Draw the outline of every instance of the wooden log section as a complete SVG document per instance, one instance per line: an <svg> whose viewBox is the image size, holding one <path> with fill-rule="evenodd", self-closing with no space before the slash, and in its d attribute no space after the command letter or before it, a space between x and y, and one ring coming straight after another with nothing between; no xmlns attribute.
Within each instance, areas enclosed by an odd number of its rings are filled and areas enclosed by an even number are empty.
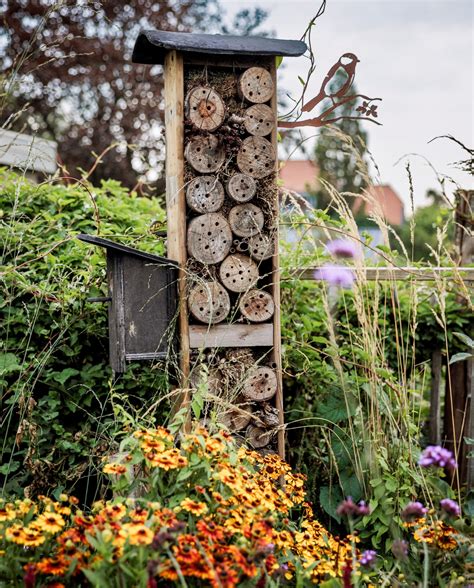
<svg viewBox="0 0 474 588"><path fill-rule="evenodd" d="M186 198L188 206L194 211L203 214L213 212L217 212L223 205L225 196L224 189L220 181L213 175L205 175L196 178L189 183L186 193Z"/></svg>
<svg viewBox="0 0 474 588"><path fill-rule="evenodd" d="M226 409L218 414L217 419L219 423L225 426L232 432L237 432L245 428L249 423L252 417L252 405L241 398L237 398L233 406Z"/></svg>
<svg viewBox="0 0 474 588"><path fill-rule="evenodd" d="M251 370L243 385L242 392L246 399L260 402L267 401L273 397L277 390L277 373L272 369L265 366L261 366Z"/></svg>
<svg viewBox="0 0 474 588"><path fill-rule="evenodd" d="M245 128L249 134L264 137L271 133L275 124L275 116L273 110L268 106L264 104L255 104L246 110L244 124Z"/></svg>
<svg viewBox="0 0 474 588"><path fill-rule="evenodd" d="M237 155L237 164L240 171L257 179L265 177L271 174L275 171L275 164L276 160L275 151L271 143L266 139L262 137L253 136L245 138Z"/></svg>
<svg viewBox="0 0 474 588"><path fill-rule="evenodd" d="M228 195L234 200L241 203L249 201L255 196L257 187L255 180L251 176L241 173L236 173L231 177L226 186Z"/></svg>
<svg viewBox="0 0 474 588"><path fill-rule="evenodd" d="M262 448L268 445L271 441L275 434L275 431L271 429L258 427L254 425L249 425L246 432L246 438L247 440L253 448L258 449Z"/></svg>
<svg viewBox="0 0 474 588"><path fill-rule="evenodd" d="M202 263L207 264L215 264L221 262L228 254L232 245L232 232L224 216L219 213L208 213L197 217L191 220L188 226L187 237L187 245L189 254Z"/></svg>
<svg viewBox="0 0 474 588"><path fill-rule="evenodd" d="M250 102L259 104L264 103L270 100L274 93L274 84L270 72L262 67L252 67L248 69L240 76L238 84L238 90L240 95Z"/></svg>
<svg viewBox="0 0 474 588"><path fill-rule="evenodd" d="M275 241L273 237L269 235L263 234L258 234L248 239L248 251L251 256L259 261L271 258L273 256L275 248Z"/></svg>
<svg viewBox="0 0 474 588"><path fill-rule="evenodd" d="M253 289L241 295L239 303L239 309L242 314L248 321L260 323L268 320L273 316L275 309L273 298L269 293L263 290Z"/></svg>
<svg viewBox="0 0 474 588"><path fill-rule="evenodd" d="M223 164L225 159L225 150L222 144L220 144L216 136L212 135L200 135L190 138L185 149L185 157L190 166L201 174L216 172Z"/></svg>
<svg viewBox="0 0 474 588"><path fill-rule="evenodd" d="M260 233L264 224L264 214L260 208L250 203L245 203L233 207L229 213L229 224L234 234L240 237L250 237Z"/></svg>
<svg viewBox="0 0 474 588"><path fill-rule="evenodd" d="M233 292L245 292L254 286L259 277L259 273L258 268L254 261L245 255L236 253L228 256L222 263L220 267L220 277L221 281L226 288Z"/></svg>
<svg viewBox="0 0 474 588"><path fill-rule="evenodd" d="M186 116L191 122L196 129L207 131L214 131L221 125L225 117L225 105L221 97L213 88L198 86L188 92L185 103L186 111L185 109Z"/></svg>
<svg viewBox="0 0 474 588"><path fill-rule="evenodd" d="M223 321L228 316L230 309L230 299L227 291L222 285L217 282L203 282L194 286L189 293L188 304L191 313L198 321L208 324L216 324Z"/></svg>
<svg viewBox="0 0 474 588"><path fill-rule="evenodd" d="M189 341L191 349L218 348L259 347L271 347L273 343L273 334L274 332L272 323L264 323L260 324L222 324L210 327L202 325L189 325Z"/></svg>

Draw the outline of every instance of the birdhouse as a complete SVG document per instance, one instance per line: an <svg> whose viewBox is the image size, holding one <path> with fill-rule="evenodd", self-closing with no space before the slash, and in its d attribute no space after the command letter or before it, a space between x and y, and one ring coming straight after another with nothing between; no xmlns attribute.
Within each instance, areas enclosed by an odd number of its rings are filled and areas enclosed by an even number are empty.
<svg viewBox="0 0 474 588"><path fill-rule="evenodd" d="M197 367L204 357L208 368L208 386L215 399L214 414L236 433L244 434L254 447L284 452L283 394L281 372L280 302L278 242L276 57L281 56L300 56L306 49L305 43L266 38L146 31L138 35L133 54L133 62L164 65L164 97L166 144L166 182L168 255L179 263L179 365L184 403L188 403L193 390L201 377Z"/></svg>
<svg viewBox="0 0 474 588"><path fill-rule="evenodd" d="M169 360L174 344L173 321L177 311L177 287L178 271L177 264L171 260L137 250L100 237L82 234L77 237L85 242L105 248L107 253L107 278L109 294L108 298L91 300L99 302L109 302L109 336L110 364L116 374L126 372L126 361L136 361L164 359Z"/></svg>

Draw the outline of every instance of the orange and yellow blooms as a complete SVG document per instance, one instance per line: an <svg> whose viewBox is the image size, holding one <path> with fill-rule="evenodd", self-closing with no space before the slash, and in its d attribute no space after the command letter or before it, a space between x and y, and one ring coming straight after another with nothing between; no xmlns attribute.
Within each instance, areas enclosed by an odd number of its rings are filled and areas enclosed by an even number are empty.
<svg viewBox="0 0 474 588"><path fill-rule="evenodd" d="M292 473L291 468L276 455L262 455L244 448L237 449L224 431L212 436L201 427L178 443L167 430L159 428L155 430L137 431L127 442L123 463L107 463L102 470L111 476L115 499L96 502L91 511L81 511L74 498L62 494L58 502L44 496L35 503L29 500L0 503L0 540L3 557L9 555L18 572L11 580L32 577L38 586L76 586L86 582L86 577L94 577L97 585L110 585L121 561L132 576L146 571L149 586L183 584L182 580L188 581L190 586L208 586L212 588L263 587L272 576L290 587L298 575L302 587L334 578L341 579L346 565L353 557L354 538L339 539L330 534L312 515L312 509L305 501L304 476ZM434 544L443 550L456 549L455 529L440 521L430 524L423 519L414 532L416 541ZM125 586L135 587L136 583L126 580Z"/></svg>

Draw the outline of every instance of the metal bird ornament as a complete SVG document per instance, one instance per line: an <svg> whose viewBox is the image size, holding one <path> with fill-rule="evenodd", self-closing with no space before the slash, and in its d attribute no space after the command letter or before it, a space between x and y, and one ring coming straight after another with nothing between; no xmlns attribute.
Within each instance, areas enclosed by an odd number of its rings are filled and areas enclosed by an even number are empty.
<svg viewBox="0 0 474 588"><path fill-rule="evenodd" d="M369 120L377 124L381 124L373 119L378 118L377 105L371 103L382 99L380 98L373 98L360 94L349 94L354 81L356 66L360 61L354 53L345 53L339 59L329 70L322 83L318 94L304 104L304 97L301 112L308 112L312 111L327 98L333 103L315 118L291 121L287 120L279 120L277 125L281 128L293 128L306 126L319 127L337 122L343 119L350 119ZM363 106L359 106L355 111L366 116L338 116L336 111L341 106L347 103L354 102L359 99L363 99ZM333 117L327 118L333 113Z"/></svg>

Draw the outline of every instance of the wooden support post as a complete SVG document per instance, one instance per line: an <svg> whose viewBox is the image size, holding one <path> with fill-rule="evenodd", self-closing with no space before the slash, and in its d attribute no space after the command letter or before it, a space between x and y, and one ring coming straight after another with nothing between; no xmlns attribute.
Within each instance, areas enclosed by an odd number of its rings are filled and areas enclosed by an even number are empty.
<svg viewBox="0 0 474 588"><path fill-rule="evenodd" d="M441 415L440 392L442 369L442 358L441 351L438 350L433 352L432 356L431 367L432 376L431 381L430 409L429 418L429 442L433 445L439 445L441 441Z"/></svg>
<svg viewBox="0 0 474 588"><path fill-rule="evenodd" d="M186 306L185 283L185 269L187 257L186 246L186 198L184 186L184 71L182 55L173 49L166 54L164 66L164 80L166 148L166 197L168 240L168 256L179 263L179 281L178 285L179 299L179 332L180 354L179 366L180 370L180 386L183 391L174 404L177 409L189 403L189 395L188 386L190 359L188 314Z"/></svg>
<svg viewBox="0 0 474 588"><path fill-rule="evenodd" d="M464 441L474 427L471 405L473 396L472 359L458 362L448 366L448 371L445 404L443 437L448 448L453 450L459 464L457 475L460 483L465 483L472 487L474 475L474 467L472 458L468 460L467 455L470 449ZM456 193L457 203L455 221L455 241L458 251L458 262L462 267L474 262L474 235L473 231L474 191L460 190ZM465 299L460 297L458 301L466 303Z"/></svg>
<svg viewBox="0 0 474 588"><path fill-rule="evenodd" d="M282 367L281 324L280 264L279 259L279 229L277 224L275 231L275 247L274 254L272 258L272 293L274 302L273 333L273 361L276 365L277 381L277 390L275 400L275 405L278 411L279 427L277 440L278 448L278 452L281 458L285 460L285 433L284 424L285 422L284 413ZM277 155L278 143L278 133L276 125L271 134L271 140L275 153ZM274 60L271 66L270 72L273 83L273 87L276 88L276 60ZM274 91L271 101L271 108L275 114L277 111L277 92ZM278 195L276 191L274 205L278 211L279 206ZM278 157L276 156L275 169L278 176Z"/></svg>

